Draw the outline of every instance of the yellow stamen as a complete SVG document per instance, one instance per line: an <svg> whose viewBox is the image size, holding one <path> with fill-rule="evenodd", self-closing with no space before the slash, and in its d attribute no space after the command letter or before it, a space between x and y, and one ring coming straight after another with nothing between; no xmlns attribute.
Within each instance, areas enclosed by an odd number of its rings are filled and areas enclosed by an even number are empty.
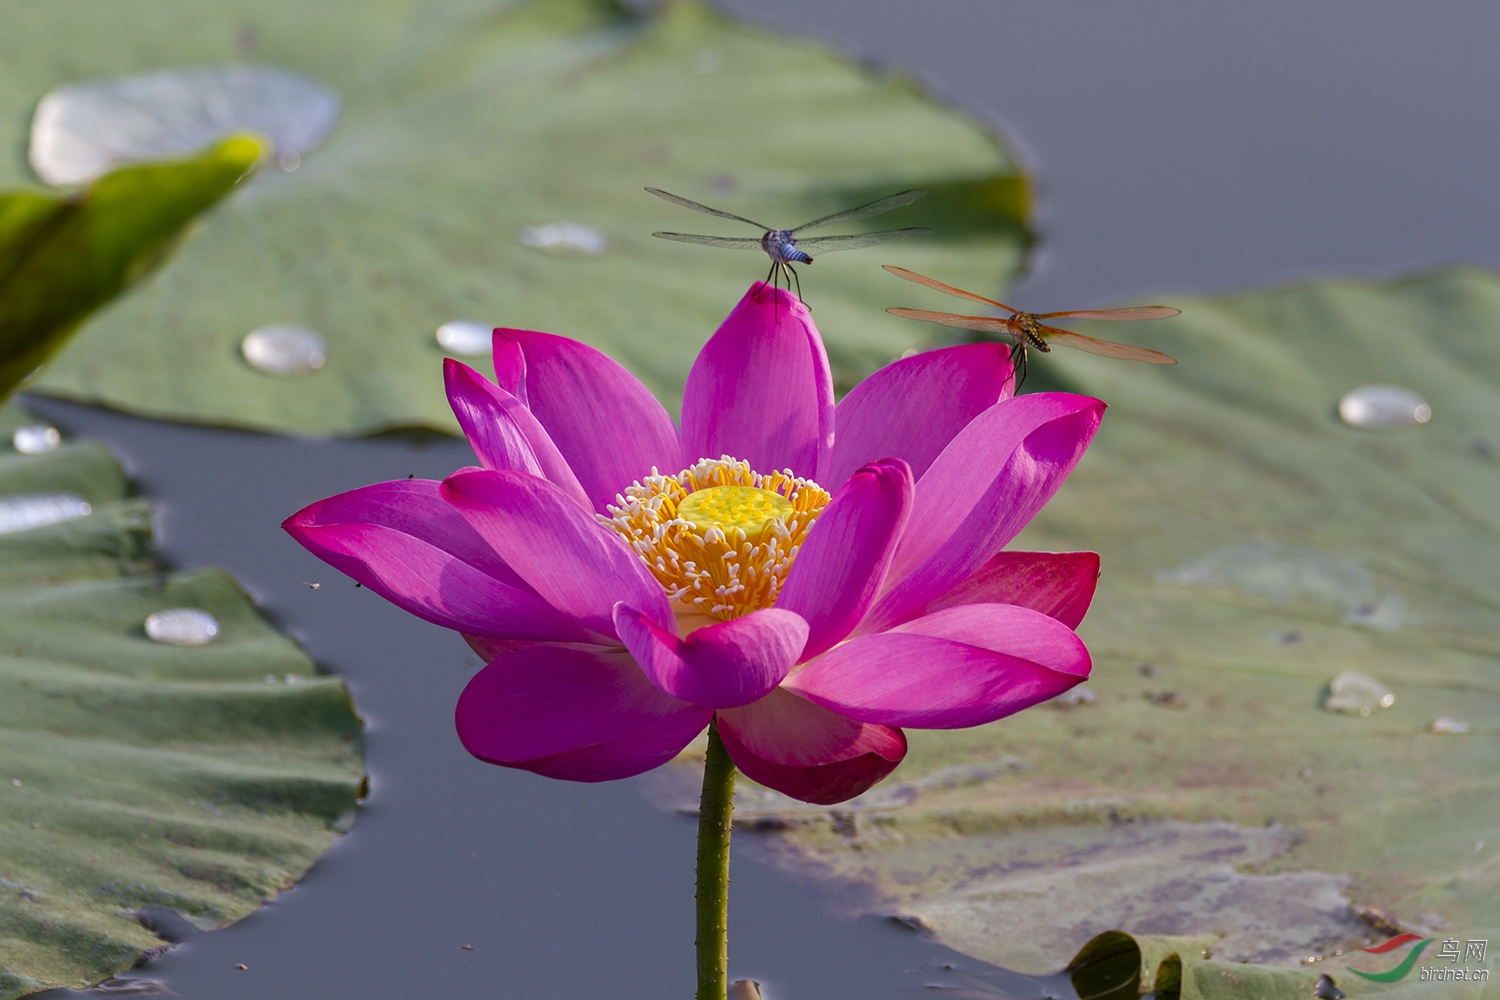
<svg viewBox="0 0 1500 1000"><path fill-rule="evenodd" d="M620 533L647 565L682 613L706 615L725 621L773 605L809 528L831 497L813 482L796 478L788 471L760 475L745 463L726 456L717 460L704 460L674 476L652 475L629 487L601 520Z"/></svg>

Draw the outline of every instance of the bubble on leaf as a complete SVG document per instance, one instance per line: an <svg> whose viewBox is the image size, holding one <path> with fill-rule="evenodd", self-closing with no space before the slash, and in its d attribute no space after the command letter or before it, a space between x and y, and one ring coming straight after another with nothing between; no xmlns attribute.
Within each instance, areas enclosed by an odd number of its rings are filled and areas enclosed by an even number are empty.
<svg viewBox="0 0 1500 1000"><path fill-rule="evenodd" d="M1386 429L1425 424L1432 419L1432 409L1422 396L1412 390L1400 386L1380 385L1368 385L1354 389L1341 398L1338 408L1340 418L1347 424L1354 427L1374 429Z"/></svg>
<svg viewBox="0 0 1500 1000"><path fill-rule="evenodd" d="M213 615L201 609L188 607L162 610L152 614L144 622L145 634L153 641L164 644L187 647L201 646L210 643L219 635L220 627Z"/></svg>
<svg viewBox="0 0 1500 1000"><path fill-rule="evenodd" d="M29 158L34 171L45 182L56 185L83 185L126 163L163 160L191 154L228 135L239 132L254 132L271 141L273 161L284 170L296 170L304 154L322 141L340 116L340 99L330 88L304 76L278 67L233 65L166 69L143 74L66 84L43 96L32 119Z"/></svg>
<svg viewBox="0 0 1500 1000"><path fill-rule="evenodd" d="M241 344L241 352L248 364L261 371L282 376L306 375L322 368L326 362L325 343L317 333L299 326L284 324L274 324L258 328L245 336Z"/></svg>

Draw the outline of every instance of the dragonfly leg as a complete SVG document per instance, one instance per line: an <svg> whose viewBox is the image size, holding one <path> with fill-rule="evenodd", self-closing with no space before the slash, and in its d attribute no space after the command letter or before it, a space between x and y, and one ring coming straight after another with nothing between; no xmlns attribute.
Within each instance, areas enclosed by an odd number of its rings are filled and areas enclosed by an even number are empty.
<svg viewBox="0 0 1500 1000"><path fill-rule="evenodd" d="M1014 381L1013 394L1018 394L1026 378L1028 370L1028 352L1024 342L1017 342L1011 349L1012 377Z"/></svg>
<svg viewBox="0 0 1500 1000"><path fill-rule="evenodd" d="M794 268L786 264L786 269L796 283L796 292L798 299L806 305L803 299L800 287L800 278Z"/></svg>

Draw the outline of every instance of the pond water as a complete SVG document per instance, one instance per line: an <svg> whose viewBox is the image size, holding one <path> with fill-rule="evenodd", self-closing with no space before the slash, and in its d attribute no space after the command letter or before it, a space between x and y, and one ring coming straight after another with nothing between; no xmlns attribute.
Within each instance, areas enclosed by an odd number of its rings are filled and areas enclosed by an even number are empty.
<svg viewBox="0 0 1500 1000"><path fill-rule="evenodd" d="M1500 171L1500 141L1488 103L1497 83L1489 46L1500 33L1500 8L1475 4L1410 5L1348 0L1309 7L1289 1L1228 8L1164 1L1103 8L1077 0L997 6L990 0L947 0L940 6L879 0L728 0L722 6L764 23L825 38L886 65L917 73L940 93L1006 128L1039 176L1042 250L1014 298L1042 309L1104 305L1145 294L1244 288L1296 276L1389 273L1453 260L1500 265L1500 208L1490 186ZM40 398L26 404L69 433L105 439L157 505L161 551L178 566L224 565L325 667L346 677L366 718L372 793L353 830L290 892L233 928L199 935L136 973L193 1000L275 997L690 997L692 989L692 821L653 809L634 782L580 787L477 763L459 747L451 725L454 699L478 663L456 636L403 614L310 557L279 531L279 520L309 501L379 479L440 476L471 461L466 446L447 440L294 441L227 431L163 425ZM769 1000L910 997L936 985L975 996L1071 996L1065 983L1017 977L950 952L891 922L836 919L809 888L788 883L741 852L735 861L731 909L731 974L763 980Z"/></svg>

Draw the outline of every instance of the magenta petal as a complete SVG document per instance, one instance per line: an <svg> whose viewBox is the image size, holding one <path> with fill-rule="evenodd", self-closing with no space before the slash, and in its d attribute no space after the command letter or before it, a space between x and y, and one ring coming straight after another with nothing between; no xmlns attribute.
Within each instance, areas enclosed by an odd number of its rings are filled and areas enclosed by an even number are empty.
<svg viewBox="0 0 1500 1000"><path fill-rule="evenodd" d="M753 285L699 354L687 378L682 409L682 452L686 464L727 455L747 462L760 474L789 469L796 475L812 479L830 451L833 437L834 399L829 363L820 337L805 306L792 295L759 283Z"/></svg>
<svg viewBox="0 0 1500 1000"><path fill-rule="evenodd" d="M579 780L602 780L638 773L668 759L708 723L711 711L670 697L651 684L625 652L537 645L503 657L482 669L463 690L454 714L459 737L468 752L486 761Z"/></svg>
<svg viewBox="0 0 1500 1000"><path fill-rule="evenodd" d="M709 708L699 708L693 711L684 711L636 732L607 742L557 755L511 765L550 778L585 782L596 782L631 777L653 769L672 760L705 728L711 716Z"/></svg>
<svg viewBox="0 0 1500 1000"><path fill-rule="evenodd" d="M847 637L873 604L879 592L912 506L914 483L905 461L893 459L873 463L857 471L831 500L811 528L786 579L775 606L798 613L812 629L802 656L810 659Z"/></svg>
<svg viewBox="0 0 1500 1000"><path fill-rule="evenodd" d="M987 603L1019 605L1044 613L1075 630L1081 622L1092 600L1099 576L1100 556L1091 552L1050 553L1045 552L1002 551L967 579L928 605L922 613L927 614L953 606Z"/></svg>
<svg viewBox="0 0 1500 1000"><path fill-rule="evenodd" d="M797 799L816 804L835 804L859 795L891 773L904 757L908 746L904 734L898 729L860 723L833 713L780 688L754 704L717 713L720 736L731 759L744 774L759 783Z"/></svg>
<svg viewBox="0 0 1500 1000"><path fill-rule="evenodd" d="M637 379L616 362L592 347L564 337L530 331L502 329L496 331L496 366L502 389L523 372L524 392L512 391L512 395L525 400L581 483L595 510L602 513L627 487L657 469L669 475L683 468L676 429L663 407ZM502 336L519 345L525 360L518 366L513 355L498 346Z"/></svg>
<svg viewBox="0 0 1500 1000"><path fill-rule="evenodd" d="M437 481L402 480L368 486L316 502L286 519L282 527L314 555L401 608L438 625L492 638L523 640L587 641L594 637L574 619L550 606L488 546L462 515L441 498Z"/></svg>
<svg viewBox="0 0 1500 1000"><path fill-rule="evenodd" d="M820 470L817 481L827 489L835 489L861 466L881 458L901 458L909 464L914 478L920 478L953 437L984 410L1012 394L1014 380L1009 348L997 343L977 343L926 352L888 364L854 387L837 405L835 413L836 437L828 466Z"/></svg>
<svg viewBox="0 0 1500 1000"><path fill-rule="evenodd" d="M1095 398L1063 393L1036 393L1004 400L989 409L958 434L918 482L912 516L888 575L887 590L860 628L861 632L875 632L916 614L929 603L968 578L1009 542L1059 489L1092 440L1102 418L1104 404Z"/></svg>
<svg viewBox="0 0 1500 1000"><path fill-rule="evenodd" d="M672 621L666 595L643 562L619 536L549 482L516 472L468 469L453 474L442 484L442 495L452 503L502 559L548 603L601 634L614 637L613 606L622 599L656 621Z"/></svg>
<svg viewBox="0 0 1500 1000"><path fill-rule="evenodd" d="M452 359L445 359L444 372L449 402L462 429L484 468L523 472L549 480L587 508L592 509L592 504L575 475L540 423L518 398L486 379L475 370Z"/></svg>
<svg viewBox="0 0 1500 1000"><path fill-rule="evenodd" d="M794 613L770 608L698 629L683 640L624 603L616 604L614 620L617 632L648 678L665 692L686 701L721 709L740 706L760 699L777 686L795 664L809 633L807 623Z"/></svg>
<svg viewBox="0 0 1500 1000"><path fill-rule="evenodd" d="M999 604L974 604L942 610L883 633L854 639L807 663L784 682L782 690L793 691L809 701L856 720L886 725L944 729L969 727L990 722L1054 697L1087 678L1092 666L1087 649L1073 631L1053 618L1031 609Z"/></svg>
<svg viewBox="0 0 1500 1000"><path fill-rule="evenodd" d="M492 333L492 358L497 385L529 407L525 377L526 373L525 356L520 344L506 335L506 330L496 328Z"/></svg>

